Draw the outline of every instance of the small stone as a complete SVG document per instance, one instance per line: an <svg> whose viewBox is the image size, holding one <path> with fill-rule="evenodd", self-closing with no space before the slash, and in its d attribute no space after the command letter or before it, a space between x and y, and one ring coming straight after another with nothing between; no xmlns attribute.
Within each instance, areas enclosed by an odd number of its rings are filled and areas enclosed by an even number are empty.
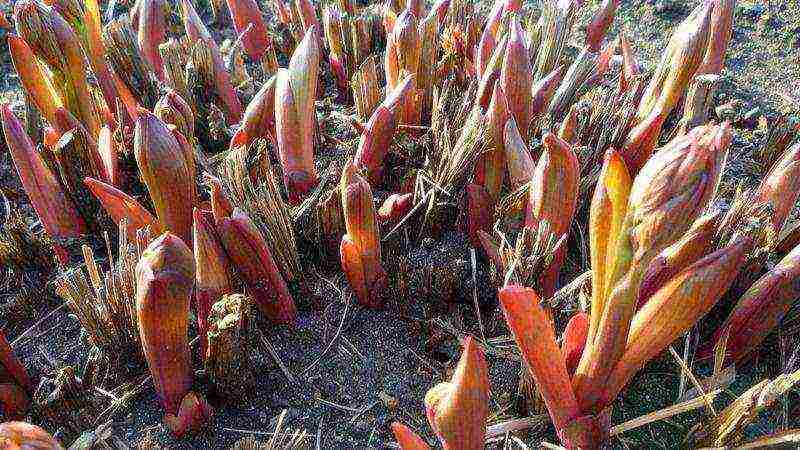
<svg viewBox="0 0 800 450"><path fill-rule="evenodd" d="M370 432L371 426L366 420L358 420L354 425L354 431L361 434L366 434Z"/></svg>
<svg viewBox="0 0 800 450"><path fill-rule="evenodd" d="M384 392L379 392L378 395L379 398L384 404L387 409L392 410L396 409L399 403L397 399Z"/></svg>
<svg viewBox="0 0 800 450"><path fill-rule="evenodd" d="M654 4L654 10L658 13L660 14L668 11L671 7L671 2L666 0L657 0Z"/></svg>
<svg viewBox="0 0 800 450"><path fill-rule="evenodd" d="M745 16L751 20L755 20L762 16L766 10L765 6L761 4L755 4L748 6L742 6L742 12Z"/></svg>
<svg viewBox="0 0 800 450"><path fill-rule="evenodd" d="M745 128L749 129L753 129L757 127L759 118L761 115L761 109L758 107L754 107L745 113L742 118L742 123Z"/></svg>
<svg viewBox="0 0 800 450"><path fill-rule="evenodd" d="M715 108L715 113L717 117L721 120L729 120L732 122L737 122L741 114L741 110L743 109L744 105L742 101L737 99L733 99Z"/></svg>
<svg viewBox="0 0 800 450"><path fill-rule="evenodd" d="M758 120L758 129L762 131L767 131L769 127L769 121L767 117L765 115L761 115Z"/></svg>

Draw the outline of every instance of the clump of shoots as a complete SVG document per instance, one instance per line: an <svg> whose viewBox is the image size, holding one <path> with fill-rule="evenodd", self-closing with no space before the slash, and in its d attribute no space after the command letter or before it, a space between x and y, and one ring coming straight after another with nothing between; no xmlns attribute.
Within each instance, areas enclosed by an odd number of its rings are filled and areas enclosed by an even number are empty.
<svg viewBox="0 0 800 450"><path fill-rule="evenodd" d="M381 263L381 246L377 223L377 218L373 206L372 191L368 182L359 174L356 166L351 162L343 169L340 187L346 232L341 242L340 253L342 268L360 303L367 307L376 308L381 306L387 283L387 277Z"/></svg>

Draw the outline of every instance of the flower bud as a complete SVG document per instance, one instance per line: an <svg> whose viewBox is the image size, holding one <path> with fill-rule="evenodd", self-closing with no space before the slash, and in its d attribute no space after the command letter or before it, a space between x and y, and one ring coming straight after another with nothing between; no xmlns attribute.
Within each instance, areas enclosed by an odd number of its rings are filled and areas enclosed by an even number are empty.
<svg viewBox="0 0 800 450"><path fill-rule="evenodd" d="M185 151L175 136L159 118L146 111L141 111L135 125L134 138L134 152L141 176L147 188L159 221L165 230L173 232L186 242L191 242L192 210L195 202L196 185L192 161L187 160Z"/></svg>
<svg viewBox="0 0 800 450"><path fill-rule="evenodd" d="M53 437L41 428L28 423L11 421L0 424L0 445L3 449L14 450L63 450L63 448Z"/></svg>
<svg viewBox="0 0 800 450"><path fill-rule="evenodd" d="M193 381L190 350L188 340L188 322L191 292L194 285L195 266L191 251L180 238L167 232L150 243L143 253L136 266L136 305L139 330L145 355L160 402L165 411L165 420L175 434L180 437L188 429L196 428L204 420L207 413L197 416L187 413L194 407L186 404L186 398L194 395L189 392Z"/></svg>
<svg viewBox="0 0 800 450"><path fill-rule="evenodd" d="M577 203L580 173L579 163L573 149L566 143L552 133L547 133L543 138L544 150L536 167L531 184L525 226L535 230L541 221L547 221L553 234L558 237L569 233ZM565 255L565 249L562 245L557 251L551 264L543 274L540 280L542 295L549 299L555 292L561 265Z"/></svg>
<svg viewBox="0 0 800 450"><path fill-rule="evenodd" d="M391 195L387 198L379 209L377 214L379 220L383 223L390 223L399 221L410 211L413 206L413 194L400 194L396 193Z"/></svg>
<svg viewBox="0 0 800 450"><path fill-rule="evenodd" d="M738 364L752 354L781 321L800 296L800 245L786 255L776 266L756 281L739 300L727 320L715 334L713 340L718 346L725 338L726 361Z"/></svg>
<svg viewBox="0 0 800 450"><path fill-rule="evenodd" d="M384 101L375 111L366 125L361 137L355 158L355 163L366 175L369 181L376 184L382 182L383 168L383 161L389 149L394 136L399 117L405 103L410 100L410 95L414 90L415 85L413 76L409 75L389 93Z"/></svg>
<svg viewBox="0 0 800 450"><path fill-rule="evenodd" d="M314 163L314 138L316 125L315 108L320 52L315 28L310 28L292 56L288 69L278 70L275 92L275 100L276 132L279 152L284 174L284 182L291 204L297 204L303 196L317 185L318 177Z"/></svg>
<svg viewBox="0 0 800 450"><path fill-rule="evenodd" d="M401 450L430 450L430 448L425 441L409 428L403 424L395 421L391 426L394 435L399 445Z"/></svg>
<svg viewBox="0 0 800 450"><path fill-rule="evenodd" d="M636 178L632 187L629 203L626 235L630 237L634 249L645 257L647 261L681 237L704 210L716 193L731 139L730 124L694 128L688 135L676 138L661 149L645 164Z"/></svg>
<svg viewBox="0 0 800 450"><path fill-rule="evenodd" d="M262 138L267 139L276 146L275 111L275 97L276 77L272 76L266 81L253 98L248 105L238 129L235 133L231 141L230 148L234 149L238 147L248 147L258 139Z"/></svg>
<svg viewBox="0 0 800 450"><path fill-rule="evenodd" d="M509 31L510 35L500 73L499 83L507 98L509 111L514 118L524 143L529 143L529 131L532 118L531 114L532 100L532 71L527 49L525 45L525 37L517 15L512 15Z"/></svg>
<svg viewBox="0 0 800 450"><path fill-rule="evenodd" d="M482 350L472 337L466 337L461 357L450 381L442 383L429 390L425 397L425 404L429 422L439 438L445 450L474 450L483 449L485 444L486 422L488 414L488 399L489 385L487 364Z"/></svg>
<svg viewBox="0 0 800 450"><path fill-rule="evenodd" d="M223 246L234 267L239 271L245 280L252 296L260 310L271 320L276 323L292 323L296 315L296 309L293 299L262 234L246 213L237 208L229 217L217 218L217 230Z"/></svg>
<svg viewBox="0 0 800 450"><path fill-rule="evenodd" d="M382 303L382 297L387 284L386 274L381 264L381 244L373 206L372 191L368 182L359 175L355 165L351 162L343 169L340 188L346 232L340 244L340 255L342 267L352 288L361 304L371 308L378 308Z"/></svg>
<svg viewBox="0 0 800 450"><path fill-rule="evenodd" d="M260 9L256 0L226 0L237 35L245 33L242 39L242 47L249 57L255 61L260 61L264 55L265 51L272 45L267 27Z"/></svg>
<svg viewBox="0 0 800 450"><path fill-rule="evenodd" d="M55 239L74 238L85 232L85 224L71 200L66 195L57 179L47 166L24 130L23 126L5 103L1 108L2 124L7 146L12 157L23 187L46 232Z"/></svg>
<svg viewBox="0 0 800 450"><path fill-rule="evenodd" d="M191 143L194 138L194 134L195 118L194 113L188 103L173 89L168 89L166 93L161 97L155 105L153 113L166 124L175 126L178 131Z"/></svg>
<svg viewBox="0 0 800 450"><path fill-rule="evenodd" d="M50 79L44 72L28 44L21 38L9 33L8 38L9 51L15 70L25 91L30 99L35 105L46 121L52 126L56 123L55 114L56 110L63 106L61 99Z"/></svg>
<svg viewBox="0 0 800 450"><path fill-rule="evenodd" d="M663 54L660 62L639 104L637 119L642 120L650 115L657 107L667 116L677 104L696 72L703 58L708 40L710 19L713 8L712 2L701 2L689 16L675 30Z"/></svg>
<svg viewBox="0 0 800 450"><path fill-rule="evenodd" d="M162 0L139 0L139 11L137 35L138 46L144 60L148 63L155 73L159 80L164 80L164 70L159 48L160 44L164 42L166 33L166 12L168 5L166 1Z"/></svg>

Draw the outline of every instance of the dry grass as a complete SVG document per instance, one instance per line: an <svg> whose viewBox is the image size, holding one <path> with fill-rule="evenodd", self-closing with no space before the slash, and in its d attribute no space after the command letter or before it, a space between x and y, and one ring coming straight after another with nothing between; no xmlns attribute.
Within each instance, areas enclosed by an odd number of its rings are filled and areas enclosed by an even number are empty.
<svg viewBox="0 0 800 450"><path fill-rule="evenodd" d="M233 205L240 208L248 214L263 234L270 247L274 259L287 281L302 279L303 275L293 226L289 209L281 196L275 171L270 160L266 140L259 140L248 148L241 147L230 151L221 164L220 171L224 187Z"/></svg>
<svg viewBox="0 0 800 450"><path fill-rule="evenodd" d="M148 230L139 230L137 243L128 242L127 224L123 221L120 226L117 260L115 263L109 244L109 269L103 270L98 264L93 251L89 246L83 245L84 267L69 268L56 279L56 292L68 305L90 337L91 342L109 356L121 354L141 355L141 345L138 329L136 311L136 292L135 265L150 239Z"/></svg>

